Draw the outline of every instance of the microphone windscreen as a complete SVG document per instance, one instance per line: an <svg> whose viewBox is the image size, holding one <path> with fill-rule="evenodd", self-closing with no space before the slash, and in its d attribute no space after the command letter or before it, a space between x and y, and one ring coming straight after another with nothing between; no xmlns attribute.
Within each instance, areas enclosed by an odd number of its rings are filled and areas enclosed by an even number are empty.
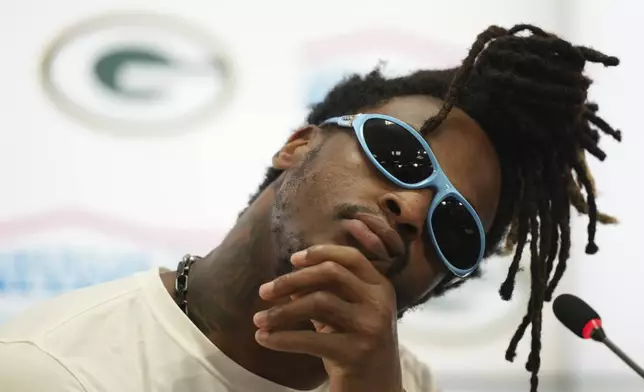
<svg viewBox="0 0 644 392"><path fill-rule="evenodd" d="M555 299L553 303L553 311L558 320L579 337L584 338L583 333L584 328L590 320L601 318L591 307L578 297L570 294L562 294Z"/></svg>

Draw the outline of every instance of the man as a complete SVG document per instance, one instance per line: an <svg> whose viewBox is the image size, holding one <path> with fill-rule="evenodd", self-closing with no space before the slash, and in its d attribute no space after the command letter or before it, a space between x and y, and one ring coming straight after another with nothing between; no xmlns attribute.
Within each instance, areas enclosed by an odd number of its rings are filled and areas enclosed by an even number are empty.
<svg viewBox="0 0 644 392"><path fill-rule="evenodd" d="M500 295L509 300L524 246L530 243L532 292L528 311L505 356L512 361L516 344L531 323L532 347L527 367L531 374L531 391L537 391L542 307L564 272L570 247L570 205L590 216L588 253L595 253L595 222L612 222L596 210L593 180L585 164L585 151L603 160L597 128L619 139L621 135L596 115L597 107L585 101L590 80L582 74L587 61L617 66L617 59L583 47L574 46L535 27L521 25L508 30L493 26L479 36L460 68L422 72L387 80L377 70L365 76L352 76L334 88L322 102L312 108L305 126L298 129L278 152L263 184L222 244L204 258L186 257L175 272L157 271L69 293L36 308L0 328L0 385L3 391L283 391L287 388L303 390L407 392L435 390L426 368L397 344L396 321L406 310L475 276L481 259L496 252L517 248Z"/></svg>

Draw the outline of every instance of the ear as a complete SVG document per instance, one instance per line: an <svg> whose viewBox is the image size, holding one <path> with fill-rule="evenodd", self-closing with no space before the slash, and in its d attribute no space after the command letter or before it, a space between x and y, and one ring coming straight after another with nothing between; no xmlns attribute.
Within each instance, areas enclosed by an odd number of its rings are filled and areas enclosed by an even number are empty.
<svg viewBox="0 0 644 392"><path fill-rule="evenodd" d="M274 156L272 162L273 167L277 169L284 170L289 168L303 159L306 154L311 148L311 143L319 131L318 127L311 125L307 125L296 130L289 138L287 142Z"/></svg>

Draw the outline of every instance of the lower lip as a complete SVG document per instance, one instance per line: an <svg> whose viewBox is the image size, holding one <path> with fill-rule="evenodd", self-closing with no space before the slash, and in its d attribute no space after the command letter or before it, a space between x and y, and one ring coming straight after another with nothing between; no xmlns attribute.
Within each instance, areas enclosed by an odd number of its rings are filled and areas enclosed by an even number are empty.
<svg viewBox="0 0 644 392"><path fill-rule="evenodd" d="M370 230L366 224L359 220L353 219L343 221L343 224L346 229L366 250L386 260L389 259L388 253L382 241L374 232Z"/></svg>

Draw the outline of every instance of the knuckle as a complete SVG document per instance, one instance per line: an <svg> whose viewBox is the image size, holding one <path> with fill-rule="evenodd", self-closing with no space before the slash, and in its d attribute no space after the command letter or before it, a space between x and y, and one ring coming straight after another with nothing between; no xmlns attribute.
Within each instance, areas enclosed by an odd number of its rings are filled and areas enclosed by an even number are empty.
<svg viewBox="0 0 644 392"><path fill-rule="evenodd" d="M331 300L328 294L324 292L320 291L311 294L311 297L312 305L315 311L320 311L327 308L330 304Z"/></svg>
<svg viewBox="0 0 644 392"><path fill-rule="evenodd" d="M320 267L324 273L332 277L336 277L340 275L342 272L343 267L337 263L332 261L326 261L322 263L321 262Z"/></svg>
<svg viewBox="0 0 644 392"><path fill-rule="evenodd" d="M331 316L333 315L333 299L330 294L327 294L323 292L319 292L312 294L312 313L318 317Z"/></svg>
<svg viewBox="0 0 644 392"><path fill-rule="evenodd" d="M324 251L325 247L324 245L313 245L307 249L307 258L313 258L313 259L317 257Z"/></svg>
<svg viewBox="0 0 644 392"><path fill-rule="evenodd" d="M360 361L366 358L370 357L371 353L373 352L375 347L374 343L370 340L366 339L356 339L355 341L354 348L350 354L353 358L354 361Z"/></svg>
<svg viewBox="0 0 644 392"><path fill-rule="evenodd" d="M274 291L278 292L287 288L290 284L291 279L291 275L290 274L286 274L281 276L280 276L273 280L274 287Z"/></svg>
<svg viewBox="0 0 644 392"><path fill-rule="evenodd" d="M378 317L363 317L360 323L360 327L362 334L370 338L376 338L379 336L381 336L384 330L382 319Z"/></svg>
<svg viewBox="0 0 644 392"><path fill-rule="evenodd" d="M266 319L269 325L274 323L278 320L282 318L284 313L284 310L282 306L277 306L268 310L267 314L266 315Z"/></svg>

